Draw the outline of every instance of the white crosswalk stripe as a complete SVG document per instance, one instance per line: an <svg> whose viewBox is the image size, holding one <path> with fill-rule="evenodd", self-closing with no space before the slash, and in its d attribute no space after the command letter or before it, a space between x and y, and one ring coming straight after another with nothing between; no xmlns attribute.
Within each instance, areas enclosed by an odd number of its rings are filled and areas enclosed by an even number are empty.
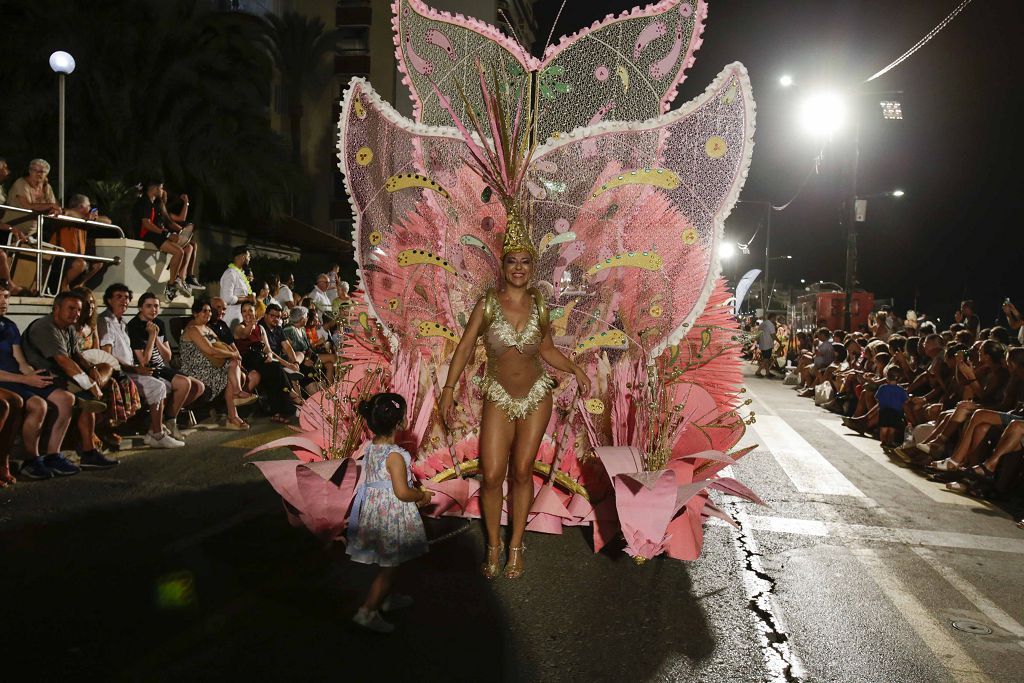
<svg viewBox="0 0 1024 683"><path fill-rule="evenodd" d="M770 415L758 416L754 429L761 442L769 451L788 476L797 490L804 493L857 496L864 497L863 493L827 460L781 417Z"/></svg>

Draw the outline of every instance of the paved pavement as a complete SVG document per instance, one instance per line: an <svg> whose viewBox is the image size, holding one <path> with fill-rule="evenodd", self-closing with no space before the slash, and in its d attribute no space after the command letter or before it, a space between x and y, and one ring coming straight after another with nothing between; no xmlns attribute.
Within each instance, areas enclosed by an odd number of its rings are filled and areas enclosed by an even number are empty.
<svg viewBox="0 0 1024 683"><path fill-rule="evenodd" d="M1024 536L1003 511L953 495L888 462L873 441L852 436L837 421L776 381L748 379L758 419L745 441L761 445L734 468L734 474L762 494L771 507L729 502L743 529L710 525L701 561L687 564L659 559L638 567L621 553L593 554L587 530L528 537L528 573L518 581L486 582L475 573L484 545L477 525L435 545L429 556L411 564L399 583L418 603L395 619L399 630L388 638L353 630L348 621L373 573L286 524L276 495L243 456L248 448L281 432L267 423L246 434L208 431L193 435L186 450L132 452L117 469L43 483L30 482L0 493L0 552L4 591L0 596L3 675L31 673L36 680L239 680L414 679L425 680L882 681L1016 681L1024 669L1024 596L1020 583ZM431 537L461 530L462 521L431 522ZM955 630L953 620L992 631L982 636Z"/></svg>

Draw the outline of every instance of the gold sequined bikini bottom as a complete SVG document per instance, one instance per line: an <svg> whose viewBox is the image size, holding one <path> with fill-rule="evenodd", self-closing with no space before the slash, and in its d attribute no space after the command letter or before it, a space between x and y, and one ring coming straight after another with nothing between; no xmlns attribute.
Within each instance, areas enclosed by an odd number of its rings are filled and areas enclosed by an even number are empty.
<svg viewBox="0 0 1024 683"><path fill-rule="evenodd" d="M557 384L556 380L546 372L542 372L530 389L526 396L519 398L512 397L497 379L489 374L481 378L474 379L483 393L485 399L494 403L504 412L510 421L514 421L526 418L536 409L544 398Z"/></svg>

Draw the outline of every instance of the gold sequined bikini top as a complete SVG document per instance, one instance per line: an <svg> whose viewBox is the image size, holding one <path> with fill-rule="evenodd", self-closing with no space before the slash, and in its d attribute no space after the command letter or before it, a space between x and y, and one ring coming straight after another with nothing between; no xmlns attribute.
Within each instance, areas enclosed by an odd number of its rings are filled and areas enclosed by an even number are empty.
<svg viewBox="0 0 1024 683"><path fill-rule="evenodd" d="M488 356L494 358L501 355L511 348L515 348L524 355L536 355L539 351L539 346L546 331L547 311L542 298L536 290L531 290L534 300L530 316L524 329L519 331L505 318L502 307L493 289L489 289L485 296L485 340Z"/></svg>

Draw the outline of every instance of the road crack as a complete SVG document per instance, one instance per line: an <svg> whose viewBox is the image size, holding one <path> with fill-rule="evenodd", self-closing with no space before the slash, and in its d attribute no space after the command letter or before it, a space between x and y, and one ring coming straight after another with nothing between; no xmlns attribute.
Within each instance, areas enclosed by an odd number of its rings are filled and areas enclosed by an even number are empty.
<svg viewBox="0 0 1024 683"><path fill-rule="evenodd" d="M753 613L762 641L760 646L773 683L798 683L804 679L797 673L799 666L795 662L796 658L791 647L789 635L780 623L772 604L776 587L776 579L764 571L761 554L755 540L745 529L746 515L736 503L729 503L734 518L740 521L740 528L732 531L742 564L741 568L749 599L747 607Z"/></svg>

